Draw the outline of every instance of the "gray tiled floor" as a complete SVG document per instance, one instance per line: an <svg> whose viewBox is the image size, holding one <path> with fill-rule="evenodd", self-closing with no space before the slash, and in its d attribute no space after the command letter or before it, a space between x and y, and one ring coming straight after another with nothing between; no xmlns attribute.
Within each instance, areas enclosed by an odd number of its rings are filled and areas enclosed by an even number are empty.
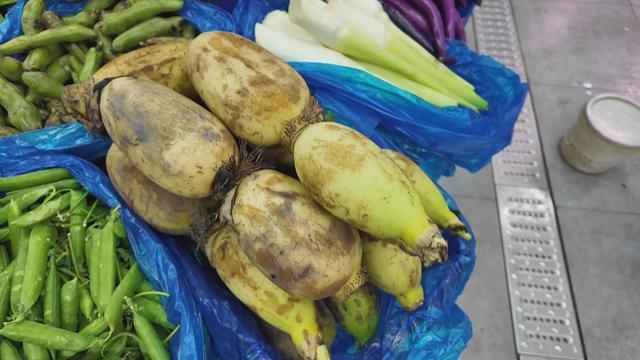
<svg viewBox="0 0 640 360"><path fill-rule="evenodd" d="M617 92L640 100L640 0L512 0L539 125L542 144L558 217L586 352L587 359L640 359L640 317L637 310L640 306L640 178L640 158L603 175L595 176L578 173L565 164L559 155L558 142L563 133L571 127L584 103L593 95L604 92ZM453 179L444 179L440 182L455 197L463 212L470 221L478 239L478 267L459 302L474 322L474 337L463 356L465 360L516 360L502 251L497 217L492 175L489 168L474 175L460 170Z"/></svg>

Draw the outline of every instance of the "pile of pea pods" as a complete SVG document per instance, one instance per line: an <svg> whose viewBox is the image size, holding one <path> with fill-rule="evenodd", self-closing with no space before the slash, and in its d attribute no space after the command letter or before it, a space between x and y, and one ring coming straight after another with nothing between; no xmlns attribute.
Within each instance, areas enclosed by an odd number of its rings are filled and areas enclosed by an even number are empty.
<svg viewBox="0 0 640 360"><path fill-rule="evenodd" d="M0 179L0 191L6 195L0 199L0 360L25 359L170 359L167 343L179 329L169 322L159 298L168 294L156 291L146 279L133 256L117 209L109 209L81 188L80 184L64 169L53 168Z"/></svg>
<svg viewBox="0 0 640 360"><path fill-rule="evenodd" d="M187 41L195 36L195 29L175 13L183 7L183 0L88 0L82 11L72 16L62 17L53 12L45 11L45 0L29 0L24 4L21 20L23 34L0 45L0 136L9 136L15 133L75 121L74 117L66 110L61 101L63 86L68 83L78 83L89 79L102 65L119 55L143 46L172 41ZM0 7L10 4L17 0L0 0ZM26 56L23 61L17 59Z"/></svg>

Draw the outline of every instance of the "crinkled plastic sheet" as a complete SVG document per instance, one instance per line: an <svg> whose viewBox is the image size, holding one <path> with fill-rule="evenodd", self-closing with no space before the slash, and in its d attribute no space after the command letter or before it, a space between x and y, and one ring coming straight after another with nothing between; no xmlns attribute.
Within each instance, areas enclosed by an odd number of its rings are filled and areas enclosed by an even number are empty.
<svg viewBox="0 0 640 360"><path fill-rule="evenodd" d="M170 297L162 299L169 319L172 323L180 325L180 329L170 343L171 352L174 359L204 360L210 358L208 350L209 336L205 329L203 318L191 291L189 283L176 258L191 257L188 253L176 250L172 243L176 241L166 236L160 237L121 200L105 174L99 169L90 163L77 157L65 155L40 155L20 158L0 158L0 178L47 168L62 167L68 170L82 184L84 188L111 208L120 207L120 213L124 224L135 256L143 271L155 288L169 293Z"/></svg>

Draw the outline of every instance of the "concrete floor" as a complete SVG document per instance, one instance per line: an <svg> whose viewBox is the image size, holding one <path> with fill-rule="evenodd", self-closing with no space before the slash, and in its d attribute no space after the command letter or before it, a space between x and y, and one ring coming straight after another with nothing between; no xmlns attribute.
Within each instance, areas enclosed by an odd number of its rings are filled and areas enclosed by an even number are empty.
<svg viewBox="0 0 640 360"><path fill-rule="evenodd" d="M544 154L557 213L587 358L591 360L608 359L640 359L640 217L640 158L600 176L585 175L572 170L560 157L557 144L563 133L572 125L586 101L593 95L605 92L622 93L640 101L640 0L512 0L515 16L539 125ZM466 360L517 360L512 329L492 170L488 167L476 175L460 170L453 178L443 179L441 183L455 198L462 211L469 220L478 239L476 270L459 302L472 319L474 327L474 337L462 357Z"/></svg>

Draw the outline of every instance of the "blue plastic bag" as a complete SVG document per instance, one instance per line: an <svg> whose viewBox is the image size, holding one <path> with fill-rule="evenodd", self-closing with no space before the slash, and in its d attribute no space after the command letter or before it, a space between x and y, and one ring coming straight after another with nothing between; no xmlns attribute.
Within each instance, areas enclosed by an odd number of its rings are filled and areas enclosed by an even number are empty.
<svg viewBox="0 0 640 360"><path fill-rule="evenodd" d="M189 284L175 257L190 257L185 251L176 252L175 248L170 246L175 240L168 237L160 237L122 201L104 173L89 162L73 156L63 155L39 155L20 158L0 157L0 177L16 175L46 168L57 167L65 168L81 183L84 188L111 208L120 207L120 213L134 254L144 273L155 288L169 293L170 297L162 299L169 319L173 324L180 324L179 332L172 338L170 346L173 359L203 360L210 358L208 347L209 336L205 329L203 318L194 298Z"/></svg>

